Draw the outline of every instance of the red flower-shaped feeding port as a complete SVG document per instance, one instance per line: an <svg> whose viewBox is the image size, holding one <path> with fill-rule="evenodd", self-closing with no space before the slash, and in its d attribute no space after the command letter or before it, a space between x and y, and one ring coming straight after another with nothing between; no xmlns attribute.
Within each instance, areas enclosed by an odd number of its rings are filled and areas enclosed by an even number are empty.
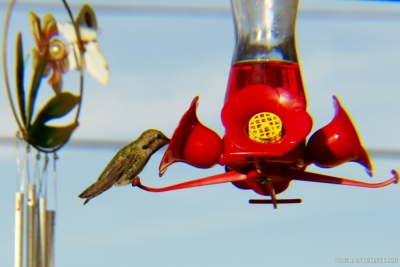
<svg viewBox="0 0 400 267"><path fill-rule="evenodd" d="M224 139L224 154L223 163L232 169L235 169L252 165L255 159L261 160L266 163L269 161L275 163L278 161L283 164L298 165L304 165L304 140L310 132L312 125L312 119L305 110L305 101L300 97L291 91L284 88L274 88L261 84L255 84L247 87L237 93L234 98L230 99L223 108L221 114L222 122L226 129L226 133ZM275 130L270 128L275 128L279 138L268 138L268 134ZM252 135L252 130L256 131ZM253 136L258 134L258 138Z"/></svg>
<svg viewBox="0 0 400 267"><path fill-rule="evenodd" d="M162 176L167 169L168 166L176 162L183 162L198 168L209 168L214 166L218 161L222 152L222 139L213 131L201 124L198 119L196 113L198 102L198 95L193 100L187 112L183 115L174 132L173 137L170 141L169 145L161 161L159 169L159 175Z"/></svg>

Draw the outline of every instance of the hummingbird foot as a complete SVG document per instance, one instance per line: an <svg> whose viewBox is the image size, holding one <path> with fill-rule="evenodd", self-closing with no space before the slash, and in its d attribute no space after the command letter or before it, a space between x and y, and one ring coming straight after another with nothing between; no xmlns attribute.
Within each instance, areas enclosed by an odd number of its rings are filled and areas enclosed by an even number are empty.
<svg viewBox="0 0 400 267"><path fill-rule="evenodd" d="M132 186L135 187L139 184L140 184L140 178L139 177L135 177L132 181Z"/></svg>

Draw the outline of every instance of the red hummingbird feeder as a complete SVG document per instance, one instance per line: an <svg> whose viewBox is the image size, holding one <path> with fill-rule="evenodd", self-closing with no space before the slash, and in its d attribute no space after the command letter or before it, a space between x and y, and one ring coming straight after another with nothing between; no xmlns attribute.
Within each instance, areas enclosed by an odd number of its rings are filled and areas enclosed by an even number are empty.
<svg viewBox="0 0 400 267"><path fill-rule="evenodd" d="M275 209L279 203L301 203L301 199L277 199L276 195L286 190L293 180L375 188L397 183L399 178L396 171L392 170L393 177L381 183L368 183L320 174L306 172L307 166L313 163L322 168L331 168L350 161L357 162L364 166L368 174L372 177L372 166L368 156L349 117L336 96L333 97L335 112L333 120L327 125L317 131L306 141L312 127L312 119L306 109L307 103L295 47L295 26L298 4L298 0L275 0L265 1L231 0L234 20L236 41L224 103L221 113L221 119L226 132L223 138L199 122L196 113L198 102L198 95L194 98L188 110L183 116L173 134L168 147L160 163L159 171L160 177L164 174L168 166L176 162L183 162L198 168L211 168L217 164L225 166L225 173L194 180L162 188L152 188L142 185L138 178L133 180L133 185L150 192L160 192L230 182L240 189L250 189L263 196L268 196L269 199L252 200L248 202L258 204L273 204Z"/></svg>

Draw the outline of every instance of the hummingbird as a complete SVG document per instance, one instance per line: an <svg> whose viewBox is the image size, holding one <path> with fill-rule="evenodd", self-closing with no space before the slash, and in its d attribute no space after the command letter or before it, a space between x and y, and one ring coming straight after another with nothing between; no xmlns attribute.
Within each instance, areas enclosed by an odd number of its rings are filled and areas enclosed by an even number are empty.
<svg viewBox="0 0 400 267"><path fill-rule="evenodd" d="M80 198L85 198L84 205L90 200L112 187L112 185L118 186L130 184L132 181L143 169L152 155L154 153L170 141L163 133L158 130L152 129L148 129L141 134L138 138L122 148L116 154L111 160L100 175L99 178L79 195Z"/></svg>

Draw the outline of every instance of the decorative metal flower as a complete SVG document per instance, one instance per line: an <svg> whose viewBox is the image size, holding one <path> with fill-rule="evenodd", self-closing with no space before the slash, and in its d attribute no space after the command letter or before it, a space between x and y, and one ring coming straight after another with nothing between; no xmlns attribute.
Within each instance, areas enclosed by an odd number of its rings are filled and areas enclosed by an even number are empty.
<svg viewBox="0 0 400 267"><path fill-rule="evenodd" d="M33 67L33 72L30 85L26 89L25 78L25 72L26 62L24 58L22 39L22 34L18 31L16 42L16 93L18 112L14 105L11 93L10 84L8 78L7 68L5 56L3 59L3 65L5 70L5 79L6 89L15 120L18 124L21 137L28 143L39 151L47 153L54 152L67 143L72 133L78 125L78 118L81 105L81 97L83 88L81 81L79 93L75 95L67 91L62 91L62 74L69 69L68 54L68 46L64 44L61 40L57 38L58 30L56 22L52 14L45 14L41 22L40 18L33 12L29 12L29 18L30 28L36 47L30 49L32 55ZM56 94L51 97L42 105L36 103L42 79L49 76L48 81ZM63 117L72 111L76 112L75 119L68 124L49 125L49 121L56 122L58 118ZM6 33L8 28L11 10L9 9L6 21ZM6 55L6 45L3 48L3 54Z"/></svg>
<svg viewBox="0 0 400 267"><path fill-rule="evenodd" d="M37 48L32 48L33 64L33 68L36 69L42 57L46 57L46 63L43 77L49 76L48 82L51 86L56 94L61 93L62 83L62 74L69 70L68 51L68 47L60 39L56 37L59 34L56 22L52 14L48 13L44 15L42 23L39 18L32 10L29 14L30 29Z"/></svg>

